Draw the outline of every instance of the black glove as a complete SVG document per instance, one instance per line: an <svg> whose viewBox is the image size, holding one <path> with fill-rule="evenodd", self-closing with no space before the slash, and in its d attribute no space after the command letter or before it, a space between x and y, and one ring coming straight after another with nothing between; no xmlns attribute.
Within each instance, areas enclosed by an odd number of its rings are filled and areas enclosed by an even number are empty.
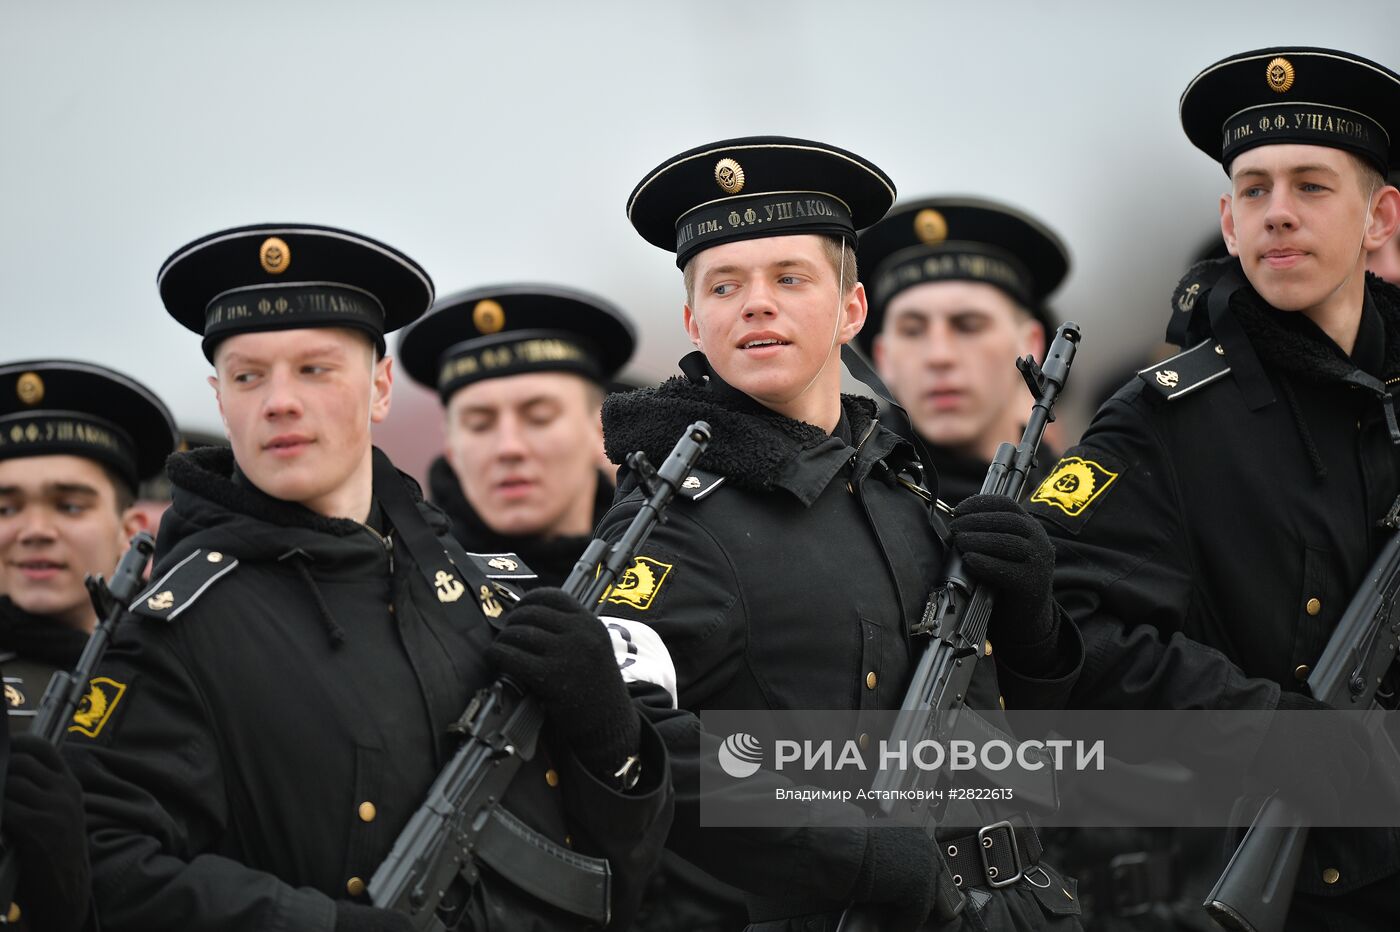
<svg viewBox="0 0 1400 932"><path fill-rule="evenodd" d="M52 745L33 735L18 735L11 738L12 753L4 790L3 828L18 858L19 870L15 899L30 929L60 932L82 930L89 916L91 887L81 788Z"/></svg>
<svg viewBox="0 0 1400 932"><path fill-rule="evenodd" d="M347 901L336 901L335 906L336 914L334 932L415 932L415 925L407 915L391 910L361 905Z"/></svg>
<svg viewBox="0 0 1400 932"><path fill-rule="evenodd" d="M1281 787L1283 795L1294 799L1322 824L1341 812L1343 800L1364 781L1370 766L1371 739L1355 715L1280 714L1273 717L1257 752L1246 779L1253 789L1268 793ZM1278 713L1335 711L1332 707L1303 694L1285 691L1279 696Z"/></svg>
<svg viewBox="0 0 1400 932"><path fill-rule="evenodd" d="M1018 504L1004 495L976 494L957 505L950 526L953 544L961 553L969 575L993 590L993 611L988 631L999 649L1007 650L1012 658L1029 662L1032 667L1044 666L1058 638L1058 617L1052 597L1054 550L1045 529ZM1021 669L1024 663L1012 663Z"/></svg>
<svg viewBox="0 0 1400 932"><path fill-rule="evenodd" d="M963 907L963 898L948 876L945 863L935 847L935 843L922 829L907 827L884 827L868 829L866 851L854 889L853 900L858 903L888 904L888 914L880 929L895 932L915 932L931 914L941 923L951 921Z"/></svg>
<svg viewBox="0 0 1400 932"><path fill-rule="evenodd" d="M580 762L593 774L606 783L640 747L640 719L619 672L607 628L594 615L558 588L545 588L529 591L507 616L508 626L498 635L486 654L489 661L543 703L548 719L570 745Z"/></svg>

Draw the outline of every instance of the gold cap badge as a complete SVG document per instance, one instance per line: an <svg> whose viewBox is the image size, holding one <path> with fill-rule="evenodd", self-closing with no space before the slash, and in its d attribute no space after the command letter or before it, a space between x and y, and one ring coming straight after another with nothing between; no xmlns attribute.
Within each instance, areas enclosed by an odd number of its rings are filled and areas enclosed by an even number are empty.
<svg viewBox="0 0 1400 932"><path fill-rule="evenodd" d="M1266 69L1266 79L1270 88L1277 93L1285 93L1293 86L1295 78L1295 68L1288 59L1281 57L1276 57L1269 62Z"/></svg>
<svg viewBox="0 0 1400 932"><path fill-rule="evenodd" d="M42 378L36 372L25 372L19 376L16 386L16 392L19 399L23 404L31 406L39 404L43 400L45 389Z"/></svg>
<svg viewBox="0 0 1400 932"><path fill-rule="evenodd" d="M714 171L715 180L721 189L728 194L737 194L743 189L745 182L745 174L743 168L736 160L726 157L717 162Z"/></svg>
<svg viewBox="0 0 1400 932"><path fill-rule="evenodd" d="M492 334L498 332L505 326L505 315L502 306L496 301L489 299L478 301L473 310L472 317L475 327L483 334Z"/></svg>
<svg viewBox="0 0 1400 932"><path fill-rule="evenodd" d="M290 250L286 242L277 237L268 237L261 245L259 251L259 260L264 271L273 275L280 275L288 269L290 262Z"/></svg>
<svg viewBox="0 0 1400 932"><path fill-rule="evenodd" d="M948 230L946 219L940 212L932 209L923 209L918 212L914 219L914 229L921 242L927 245L935 245L942 242L947 238Z"/></svg>

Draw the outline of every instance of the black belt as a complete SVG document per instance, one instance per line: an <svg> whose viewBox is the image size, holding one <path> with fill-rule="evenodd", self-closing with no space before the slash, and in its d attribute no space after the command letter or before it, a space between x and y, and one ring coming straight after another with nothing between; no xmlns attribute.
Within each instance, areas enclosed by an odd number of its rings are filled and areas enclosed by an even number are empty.
<svg viewBox="0 0 1400 932"><path fill-rule="evenodd" d="M1044 849L1032 827L1014 828L1010 822L1002 821L979 829L976 833L952 839L939 839L936 843L949 869L954 884L959 887L1004 887L1018 881L1037 864ZM811 898L745 896L752 923L782 919L789 919L789 927L814 932L830 932L837 929L843 908L850 903L815 901Z"/></svg>
<svg viewBox="0 0 1400 932"><path fill-rule="evenodd" d="M959 887L986 886L996 888L1007 886L1021 879L1030 868L1037 864L1043 849L1034 828L1015 828L1009 821L1001 821L981 828L976 833L949 840L940 839L938 843L955 885Z"/></svg>

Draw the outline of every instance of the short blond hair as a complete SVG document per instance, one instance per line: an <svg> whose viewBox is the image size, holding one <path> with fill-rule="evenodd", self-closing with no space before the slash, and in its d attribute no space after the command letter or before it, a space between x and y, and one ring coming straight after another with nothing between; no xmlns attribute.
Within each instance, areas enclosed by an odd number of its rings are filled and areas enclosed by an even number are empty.
<svg viewBox="0 0 1400 932"><path fill-rule="evenodd" d="M1370 161L1354 153L1349 153L1356 165L1362 192L1370 199L1379 189L1387 184L1387 180L1381 171Z"/></svg>
<svg viewBox="0 0 1400 932"><path fill-rule="evenodd" d="M858 281L857 262L854 247L846 244L845 240L835 236L819 235L823 253L830 263L833 270L844 283L844 289L848 294ZM697 255L688 261L683 270L683 277L687 303L694 304L695 266Z"/></svg>

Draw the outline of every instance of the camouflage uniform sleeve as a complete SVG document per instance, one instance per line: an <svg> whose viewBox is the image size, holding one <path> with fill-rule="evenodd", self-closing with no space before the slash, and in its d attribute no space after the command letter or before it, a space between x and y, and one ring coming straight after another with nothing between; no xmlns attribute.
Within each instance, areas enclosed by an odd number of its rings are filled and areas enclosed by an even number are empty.
<svg viewBox="0 0 1400 932"><path fill-rule="evenodd" d="M1081 630L1085 653L1083 668L1070 702L1077 707L1179 709L1273 708L1277 701L1277 685L1247 677L1222 653L1188 636L1197 575L1173 464L1140 399L1130 392L1111 399L1100 411L1080 445L1068 450L1030 497L1027 508L1046 525L1056 547L1055 596Z"/></svg>
<svg viewBox="0 0 1400 932"><path fill-rule="evenodd" d="M196 682L175 653L168 623L128 618L99 668L69 730L64 754L83 786L95 898L104 931L168 929L175 916L184 930L331 930L335 922L332 900L315 891L293 888L274 877L209 852L227 829L228 813L217 738Z"/></svg>

